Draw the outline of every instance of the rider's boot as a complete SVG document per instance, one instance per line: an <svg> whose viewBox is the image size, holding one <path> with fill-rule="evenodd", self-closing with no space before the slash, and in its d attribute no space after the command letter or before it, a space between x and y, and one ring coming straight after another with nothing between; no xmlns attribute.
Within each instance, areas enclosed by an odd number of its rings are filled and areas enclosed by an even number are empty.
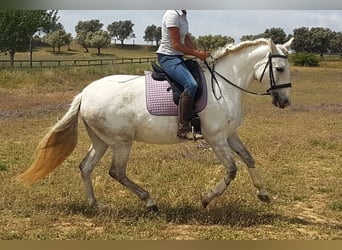
<svg viewBox="0 0 342 250"><path fill-rule="evenodd" d="M193 110L194 98L185 92L182 92L180 96L179 105L179 106L178 129L177 134L178 137L184 139L190 140L194 140L203 139L203 136L200 134L196 134L192 129L190 125L190 121L193 117Z"/></svg>

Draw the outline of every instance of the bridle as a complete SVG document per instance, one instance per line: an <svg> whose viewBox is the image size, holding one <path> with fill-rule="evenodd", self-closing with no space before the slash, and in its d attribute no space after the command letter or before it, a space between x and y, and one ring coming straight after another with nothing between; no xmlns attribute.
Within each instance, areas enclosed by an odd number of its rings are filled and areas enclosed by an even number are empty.
<svg viewBox="0 0 342 250"><path fill-rule="evenodd" d="M222 96L222 92L220 88L217 80L216 75L220 77L228 83L238 89L244 92L254 95L260 95L262 96L267 95L271 95L270 91L277 89L293 87L291 83L277 84L276 85L275 78L273 72L272 58L281 58L285 59L289 58L285 55L273 55L270 53L268 57L268 61L266 63L261 76L259 80L259 82L261 82L268 67L269 70L270 88L265 91L267 92L261 93L253 92L245 89L232 82L221 74L215 70L215 63L211 68L206 60L204 62L211 74L211 76L212 90L216 99L219 100ZM215 80L217 86L218 86L220 92L220 96L218 98L214 89L214 82Z"/></svg>
<svg viewBox="0 0 342 250"><path fill-rule="evenodd" d="M279 58L288 59L288 56L284 55L278 55L280 54L274 55L273 55L270 53L268 57L268 61L267 62L260 78L259 81L260 83L262 80L264 75L267 68L267 66L269 66L269 70L270 88L265 92L269 93L272 90L292 87L292 84L290 83L278 84L278 86L275 82L273 71L273 67L272 60L274 58Z"/></svg>

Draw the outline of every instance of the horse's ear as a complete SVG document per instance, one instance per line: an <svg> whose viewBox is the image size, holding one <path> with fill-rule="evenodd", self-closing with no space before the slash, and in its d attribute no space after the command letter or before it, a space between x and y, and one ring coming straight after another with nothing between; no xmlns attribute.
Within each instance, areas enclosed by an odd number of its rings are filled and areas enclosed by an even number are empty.
<svg viewBox="0 0 342 250"><path fill-rule="evenodd" d="M292 44L294 39L294 37L291 38L291 39L282 45L282 47L288 50L290 50Z"/></svg>
<svg viewBox="0 0 342 250"><path fill-rule="evenodd" d="M293 42L294 38L293 36L290 40L285 43L281 45L278 46L283 50L283 52L286 54L290 54L291 52L291 46Z"/></svg>
<svg viewBox="0 0 342 250"><path fill-rule="evenodd" d="M277 50L276 46L273 41L274 40L270 39L270 50L272 54L277 54Z"/></svg>

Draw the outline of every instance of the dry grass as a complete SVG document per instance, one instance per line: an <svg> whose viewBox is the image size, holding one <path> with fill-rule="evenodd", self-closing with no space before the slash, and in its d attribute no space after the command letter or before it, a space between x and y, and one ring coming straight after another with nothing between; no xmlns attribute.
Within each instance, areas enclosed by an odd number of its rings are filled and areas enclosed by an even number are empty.
<svg viewBox="0 0 342 250"><path fill-rule="evenodd" d="M90 69L81 72L71 71L37 71L21 72L26 84L3 85L3 73L0 91L0 239L341 239L342 224L341 171L342 153L342 113L341 92L342 68L293 68L293 105L285 110L276 109L266 97L246 97L245 120L239 132L254 157L273 198L271 205L262 204L257 198L244 164L236 157L239 172L236 179L225 193L211 203L206 210L200 206L199 193L210 188L225 174L223 168L208 147L200 143L187 143L175 146L161 146L135 143L129 163L128 172L129 176L149 190L158 203L160 210L159 214L150 214L145 209L145 204L107 175L110 158L107 153L96 169L93 177L96 193L100 201L108 204L109 208L103 211L95 211L88 207L78 169L78 165L87 151L89 141L81 124L79 143L73 153L62 166L37 185L26 187L13 181L13 177L28 167L32 160L32 154L39 140L66 110L74 95L91 79L106 73ZM15 83L17 72L7 72L7 80ZM34 84L37 78L49 74L39 85ZM57 78L61 78L60 84L54 85Z"/></svg>

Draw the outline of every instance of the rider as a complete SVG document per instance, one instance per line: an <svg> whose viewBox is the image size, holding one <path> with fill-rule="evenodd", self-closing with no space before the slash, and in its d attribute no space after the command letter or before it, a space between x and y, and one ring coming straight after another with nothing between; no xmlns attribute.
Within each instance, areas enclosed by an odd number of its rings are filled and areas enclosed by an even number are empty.
<svg viewBox="0 0 342 250"><path fill-rule="evenodd" d="M183 58L184 54L191 55L203 60L205 60L209 55L209 53L197 49L191 40L188 31L188 23L186 15L186 10L167 10L163 16L162 21L162 36L160 45L157 51L157 55L158 61L166 74L171 78L184 87L184 90L180 96L179 105L178 131L177 136L183 139L188 139L192 140L195 136L195 139L201 139L202 136L198 134L194 135L193 136L189 122L193 116L193 112L194 98L198 87L196 81L186 66Z"/></svg>

